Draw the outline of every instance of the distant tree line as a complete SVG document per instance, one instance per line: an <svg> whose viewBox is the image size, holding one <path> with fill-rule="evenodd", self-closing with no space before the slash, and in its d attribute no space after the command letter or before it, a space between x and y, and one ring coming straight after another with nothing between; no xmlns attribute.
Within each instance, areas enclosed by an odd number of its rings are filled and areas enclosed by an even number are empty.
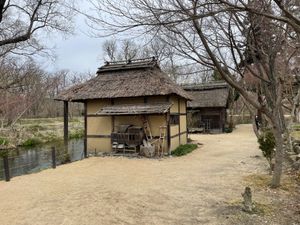
<svg viewBox="0 0 300 225"><path fill-rule="evenodd" d="M73 25L72 21L75 14L75 0L58 1L54 0L38 0L34 1L30 0L0 0L0 123L1 127L6 126L12 126L20 117L42 117L57 116L61 115L61 108L59 103L51 100L59 91L71 84L82 81L82 77L76 76L67 71L61 71L52 74L44 71L33 59L37 56L41 56L51 58L54 54L45 44L45 39L53 33L60 33L65 35L73 33Z"/></svg>
<svg viewBox="0 0 300 225"><path fill-rule="evenodd" d="M54 73L50 73L43 70L33 60L28 60L21 64L16 62L13 60L2 60L0 63L0 97L0 114L1 126L11 126L19 119L22 117L32 118L37 117L53 117L62 116L63 110L62 103L53 100L56 95L61 91L71 86L85 81L89 76L85 74L72 73L66 70L62 70ZM72 103L70 106L70 116L78 116L82 114L82 105L78 103Z"/></svg>

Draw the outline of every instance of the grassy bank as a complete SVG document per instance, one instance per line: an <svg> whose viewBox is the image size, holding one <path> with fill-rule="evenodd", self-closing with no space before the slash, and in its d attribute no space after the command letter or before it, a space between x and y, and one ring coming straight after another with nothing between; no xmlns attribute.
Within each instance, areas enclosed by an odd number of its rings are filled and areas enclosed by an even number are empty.
<svg viewBox="0 0 300 225"><path fill-rule="evenodd" d="M63 120L62 116L57 118L49 118L27 119L22 119L12 128L4 128L0 130L0 140L6 140L1 142L3 148L4 144L5 144L9 143L9 147L21 146L30 147L45 143L63 141ZM77 117L69 119L69 139L77 139L83 137L84 131L83 118Z"/></svg>

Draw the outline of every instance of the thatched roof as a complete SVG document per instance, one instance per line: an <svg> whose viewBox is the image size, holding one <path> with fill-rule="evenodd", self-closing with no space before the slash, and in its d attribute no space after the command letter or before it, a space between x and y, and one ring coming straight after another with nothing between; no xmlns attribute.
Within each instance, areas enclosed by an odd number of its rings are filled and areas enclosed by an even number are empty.
<svg viewBox="0 0 300 225"><path fill-rule="evenodd" d="M186 85L182 87L188 92L188 93L192 95L193 99L193 100L188 102L187 105L188 108L194 108L215 107L226 107L227 105L229 94L229 86L225 83L215 82L217 83L210 83L194 85Z"/></svg>
<svg viewBox="0 0 300 225"><path fill-rule="evenodd" d="M74 86L58 95L55 99L65 101L81 101L89 99L96 99L115 98L128 97L151 96L170 95L174 94L190 100L191 98L188 93L183 90L180 86L176 84L164 73L160 69L156 60L151 58L146 60L139 60L128 62L116 62L118 63L111 62L106 64L98 69L97 76L82 84Z"/></svg>
<svg viewBox="0 0 300 225"><path fill-rule="evenodd" d="M130 115L151 114L166 114L172 105L171 103L148 103L146 104L126 104L118 105L106 106L102 108L102 109L95 113L95 115Z"/></svg>

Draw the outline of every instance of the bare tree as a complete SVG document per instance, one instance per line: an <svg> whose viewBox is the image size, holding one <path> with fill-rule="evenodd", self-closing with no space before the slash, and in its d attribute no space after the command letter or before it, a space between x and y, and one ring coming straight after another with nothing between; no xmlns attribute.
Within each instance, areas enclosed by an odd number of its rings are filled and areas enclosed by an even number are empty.
<svg viewBox="0 0 300 225"><path fill-rule="evenodd" d="M102 47L104 55L105 53L104 59L107 61L114 61L116 60L117 50L117 44L115 39L109 39L111 40L107 40L103 43Z"/></svg>
<svg viewBox="0 0 300 225"><path fill-rule="evenodd" d="M280 55L289 55L281 46L289 42L288 33L290 29L294 29L296 38L299 38L297 18L291 14L287 16L286 8L282 8L280 1L263 1L259 8L241 1L235 1L240 4L231 4L232 1L226 1L212 0L208 1L194 0L190 1L172 0L134 0L129 3L110 1L102 1L98 5L99 17L92 20L113 33L130 31L141 32L147 35L158 35L183 58L217 71L225 81L238 91L248 104L261 112L268 120L272 127L276 142L275 168L272 183L272 187L278 187L280 183L284 153L282 135L285 130L285 122L283 118L282 104L285 76L277 64ZM245 31L248 27L244 22L254 14L258 16L250 22L253 27L264 27L260 32L251 32L252 40L261 39L250 43ZM247 84L241 81L246 72L257 79L260 85L260 90L249 89ZM252 62L247 62L246 49L251 56Z"/></svg>
<svg viewBox="0 0 300 225"><path fill-rule="evenodd" d="M73 15L73 11L70 6L73 5L73 0L64 1L48 0L38 0L34 1L30 0L0 0L0 56L1 58L9 54L12 55L25 55L29 56L43 50L44 48L41 41L42 31L49 34L54 31L64 32L65 33L71 31L71 19Z"/></svg>
<svg viewBox="0 0 300 225"><path fill-rule="evenodd" d="M147 58L154 57L158 60L161 69L169 75L175 82L180 83L189 83L193 82L200 83L204 81L209 81L212 75L212 71L196 63L179 63L179 57L172 47L171 47L162 39L158 35L150 39L143 42L138 42L133 40L125 39L119 42L115 39L110 39L104 42L102 47L105 61L109 61L124 60L126 61L138 58Z"/></svg>

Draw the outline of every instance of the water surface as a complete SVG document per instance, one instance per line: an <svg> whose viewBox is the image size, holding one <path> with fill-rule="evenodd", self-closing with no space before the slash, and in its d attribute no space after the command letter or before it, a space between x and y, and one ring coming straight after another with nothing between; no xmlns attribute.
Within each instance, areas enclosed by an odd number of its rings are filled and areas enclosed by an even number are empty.
<svg viewBox="0 0 300 225"><path fill-rule="evenodd" d="M28 148L20 147L16 149L9 152L9 165L10 177L13 177L26 174L37 172L44 169L51 168L52 166L52 160L51 147L54 146L56 150L57 166L70 160L71 162L83 159L84 158L83 151L83 146L84 144L83 139L74 139L69 141L68 147L68 151L65 150L63 143L59 142L46 144ZM2 157L0 157L0 180L4 180L4 174L3 161Z"/></svg>

